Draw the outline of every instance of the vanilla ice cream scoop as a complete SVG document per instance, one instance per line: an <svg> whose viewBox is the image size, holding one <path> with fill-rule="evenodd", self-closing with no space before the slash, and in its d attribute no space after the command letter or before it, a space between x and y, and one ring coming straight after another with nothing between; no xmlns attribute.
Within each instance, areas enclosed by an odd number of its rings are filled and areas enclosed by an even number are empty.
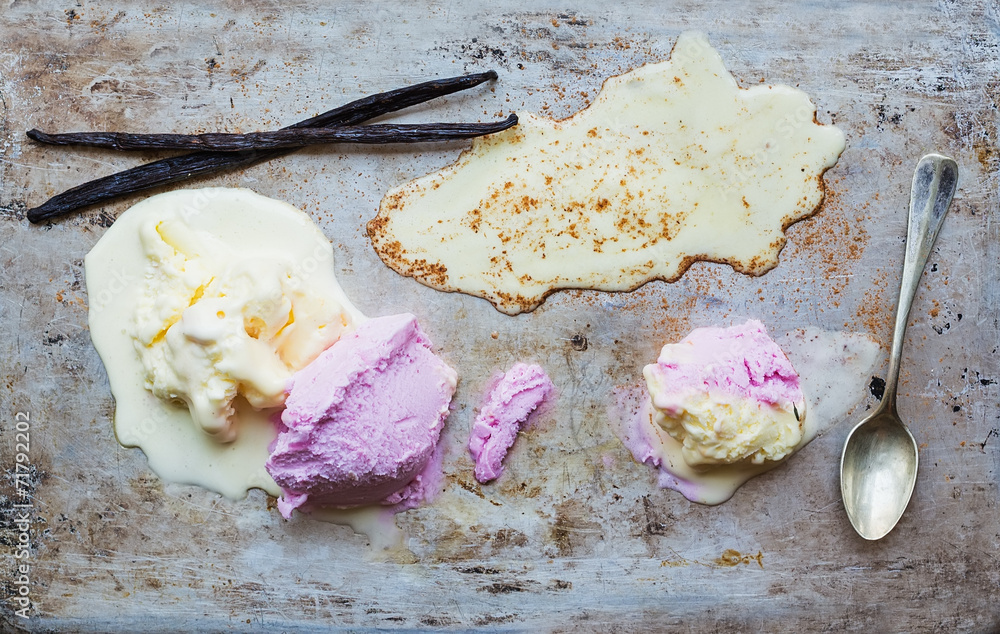
<svg viewBox="0 0 1000 634"><path fill-rule="evenodd" d="M678 343L664 345L656 363L644 367L644 374L654 410L654 421L679 443L684 461L691 467L702 468L745 461L754 464L781 460L793 452L803 440L805 403L798 376L790 362L759 321L751 320L744 324L727 328L698 328Z"/></svg>
<svg viewBox="0 0 1000 634"><path fill-rule="evenodd" d="M292 255L265 248L239 248L202 229L188 223L181 213L151 215L140 227L140 239L147 262L144 288L134 311L129 331L145 372L146 387L158 398L185 402L196 425L223 443L234 440L237 430L234 419L234 398L242 396L256 409L282 406L287 379L340 337L347 325L340 305L305 287Z"/></svg>

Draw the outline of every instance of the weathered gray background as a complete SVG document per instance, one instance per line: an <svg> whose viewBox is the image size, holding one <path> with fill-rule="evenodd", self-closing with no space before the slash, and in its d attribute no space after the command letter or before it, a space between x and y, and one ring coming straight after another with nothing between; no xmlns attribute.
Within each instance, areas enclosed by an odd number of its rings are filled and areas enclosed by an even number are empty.
<svg viewBox="0 0 1000 634"><path fill-rule="evenodd" d="M15 412L30 412L35 497L31 584L35 618L25 623L3 603L0 628L99 630L354 629L382 627L537 630L990 630L1000 624L997 401L998 124L1000 19L996 2L850 3L821 2L535 3L530 11L493 2L378 4L366 2L94 2L6 0L0 10L0 311L0 458L6 477L2 543L18 538L10 517ZM191 487L165 486L147 469L143 454L115 444L106 376L88 337L82 258L132 198L41 227L28 225L23 210L70 186L150 158L99 151L41 149L24 140L25 129L256 130L287 124L359 96L435 77L494 68L501 76L495 84L416 109L399 120L492 119L516 110L566 116L593 99L603 78L667 56L678 32L703 29L744 86L764 80L799 85L848 135L848 150L827 177L829 201L818 215L793 227L779 266L762 278L741 277L724 266L698 264L677 284L651 283L633 294L559 293L533 314L506 318L481 300L435 292L387 270L372 251L363 231L387 188L452 161L464 144L386 150L321 148L198 184L245 186L311 212L334 243L339 276L349 295L369 315L414 311L462 380L446 435L448 484L438 504L397 517L413 554L412 562L367 562L365 539L342 527L301 519L284 523L260 491L236 503ZM897 529L878 544L858 539L843 513L836 473L848 421L821 437L788 464L752 482L720 508L701 507L654 486L654 473L634 463L605 424L613 387L634 383L661 344L695 326L758 316L777 334L803 325L859 330L887 342L898 281L911 169L928 150L951 154L961 165L960 189L913 308L899 406L923 449L915 497ZM463 446L474 409L492 372L532 358L549 369L561 393L557 406L520 440L498 485L475 485ZM13 561L4 545L0 560L3 600L13 591Z"/></svg>

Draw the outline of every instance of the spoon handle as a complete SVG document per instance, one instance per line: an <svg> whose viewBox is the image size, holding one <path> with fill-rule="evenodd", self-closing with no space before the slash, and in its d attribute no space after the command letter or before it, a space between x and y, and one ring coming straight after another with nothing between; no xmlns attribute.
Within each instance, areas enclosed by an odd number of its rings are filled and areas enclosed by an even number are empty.
<svg viewBox="0 0 1000 634"><path fill-rule="evenodd" d="M958 178L958 167L953 159L936 154L927 154L918 163L912 181L906 246L900 292L883 402L895 410L896 391L903 343L909 312L923 271L955 192Z"/></svg>

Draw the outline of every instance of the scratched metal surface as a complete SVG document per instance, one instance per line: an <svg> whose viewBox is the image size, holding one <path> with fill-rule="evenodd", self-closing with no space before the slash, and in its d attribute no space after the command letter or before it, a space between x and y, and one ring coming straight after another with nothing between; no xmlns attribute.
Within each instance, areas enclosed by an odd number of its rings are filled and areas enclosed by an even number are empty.
<svg viewBox="0 0 1000 634"><path fill-rule="evenodd" d="M377 5L351 0L328 7L319 2L132 3L8 1L0 9L0 311L0 461L4 470L0 556L3 629L104 631L411 628L589 630L990 630L998 625L998 343L997 115L1000 20L995 2L897 3L891 10L874 3L695 2L623 4L577 0L518 10L479 0L457 7L434 1ZM107 378L88 337L82 258L132 198L41 227L29 226L23 211L59 190L143 160L100 151L41 150L23 139L25 129L248 130L276 128L370 92L490 67L501 75L494 85L409 111L400 120L489 119L519 110L566 116L593 99L603 78L667 56L678 32L703 29L744 86L764 80L798 85L848 134L848 150L827 177L829 200L818 215L791 228L779 267L759 279L744 277L723 266L698 264L676 284L651 283L633 294L559 293L532 314L507 318L479 299L432 291L383 267L363 231L387 188L452 161L464 145L380 150L319 149L199 183L244 186L302 207L315 217L335 245L338 274L349 295L370 315L413 310L462 379L445 437L447 485L437 504L398 516L412 554L410 561L368 562L365 540L343 527L306 520L282 521L259 490L236 503L191 487L163 485L147 468L142 452L115 444ZM846 422L816 441L788 464L751 482L720 508L704 508L654 486L654 474L634 463L605 423L613 387L634 383L662 343L694 327L746 315L763 318L776 333L806 325L859 330L887 342L901 256L911 166L927 150L951 154L961 165L961 186L913 308L899 404L922 448L916 493L898 528L878 544L858 539L843 514L836 473ZM500 484L478 488L461 444L490 374L521 359L536 359L550 371L561 393L556 407L518 441ZM15 615L14 423L19 411L31 414L31 620Z"/></svg>

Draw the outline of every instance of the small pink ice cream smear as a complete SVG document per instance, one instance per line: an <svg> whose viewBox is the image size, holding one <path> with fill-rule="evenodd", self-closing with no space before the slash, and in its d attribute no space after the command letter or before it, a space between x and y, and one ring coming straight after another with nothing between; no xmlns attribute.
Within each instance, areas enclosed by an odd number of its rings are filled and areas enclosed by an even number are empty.
<svg viewBox="0 0 1000 634"><path fill-rule="evenodd" d="M469 443L469 449L475 461L475 477L481 483L487 483L499 477L503 471L502 461L515 441L518 431L536 409L554 389L552 382L540 366L517 363L503 376L491 391L474 422Z"/></svg>
<svg viewBox="0 0 1000 634"><path fill-rule="evenodd" d="M343 337L290 379L286 404L266 468L284 492L277 506L284 517L289 518L293 510L325 506L345 508L369 504L395 505L398 511L418 506L430 495L429 485L438 480L432 470L441 468L435 451L457 382L457 373L432 352L431 344L411 314L373 318Z"/></svg>

